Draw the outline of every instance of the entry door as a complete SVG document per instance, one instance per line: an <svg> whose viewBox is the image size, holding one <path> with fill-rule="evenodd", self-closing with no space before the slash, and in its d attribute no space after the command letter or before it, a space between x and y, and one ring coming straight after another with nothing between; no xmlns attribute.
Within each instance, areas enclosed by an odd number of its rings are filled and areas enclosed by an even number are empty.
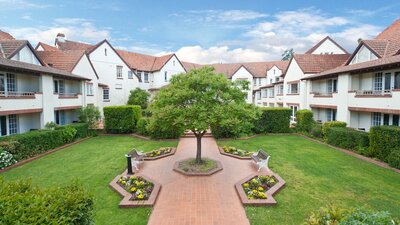
<svg viewBox="0 0 400 225"><path fill-rule="evenodd" d="M7 127L6 120L6 116L0 116L0 136L4 136L7 135Z"/></svg>

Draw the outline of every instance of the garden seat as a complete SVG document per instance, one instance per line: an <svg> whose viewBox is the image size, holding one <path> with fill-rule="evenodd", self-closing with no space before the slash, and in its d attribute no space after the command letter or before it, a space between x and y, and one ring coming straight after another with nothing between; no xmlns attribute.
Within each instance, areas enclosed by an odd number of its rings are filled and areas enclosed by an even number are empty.
<svg viewBox="0 0 400 225"><path fill-rule="evenodd" d="M129 155L130 154L132 159L134 159L139 162L143 162L144 160L144 156L142 152L138 151L134 148L130 151Z"/></svg>
<svg viewBox="0 0 400 225"><path fill-rule="evenodd" d="M258 171L260 171L261 168L264 167L268 169L268 163L270 156L262 150L260 150L256 153L253 153L251 156L252 159L259 167Z"/></svg>

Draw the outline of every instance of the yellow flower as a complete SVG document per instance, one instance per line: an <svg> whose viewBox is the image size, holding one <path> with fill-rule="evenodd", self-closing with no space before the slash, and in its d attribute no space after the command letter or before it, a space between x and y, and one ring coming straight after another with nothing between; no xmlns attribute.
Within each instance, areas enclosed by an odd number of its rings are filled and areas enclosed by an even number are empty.
<svg viewBox="0 0 400 225"><path fill-rule="evenodd" d="M130 192L135 192L136 190L135 186L134 188L133 186L130 190L132 191Z"/></svg>
<svg viewBox="0 0 400 225"><path fill-rule="evenodd" d="M244 187L249 187L249 184L248 183L244 183L243 186Z"/></svg>
<svg viewBox="0 0 400 225"><path fill-rule="evenodd" d="M259 191L255 190L252 190L253 193L257 193Z"/></svg>
<svg viewBox="0 0 400 225"><path fill-rule="evenodd" d="M143 199L145 197L141 194L140 194L136 197L139 199Z"/></svg>

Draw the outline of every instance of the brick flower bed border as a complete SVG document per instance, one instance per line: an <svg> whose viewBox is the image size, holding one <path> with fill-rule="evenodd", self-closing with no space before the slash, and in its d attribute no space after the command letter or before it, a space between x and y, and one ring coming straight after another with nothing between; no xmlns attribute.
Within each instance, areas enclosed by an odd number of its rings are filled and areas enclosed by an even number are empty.
<svg viewBox="0 0 400 225"><path fill-rule="evenodd" d="M172 147L172 149L170 153L165 154L154 157L146 157L145 155L144 160L146 161L150 161L155 160L166 157L170 156L175 154L176 150L176 147ZM157 151L159 150L153 150L155 151L150 151L152 152ZM143 154L149 153L151 152L147 152Z"/></svg>
<svg viewBox="0 0 400 225"><path fill-rule="evenodd" d="M235 188L243 205L260 206L272 206L277 204L276 200L272 197L277 193L284 187L286 183L285 182L278 174L268 171L268 172L255 173L248 176L235 184ZM277 183L266 192L267 198L268 199L248 199L246 194L243 189L242 184L259 175L267 175L274 176L278 181Z"/></svg>
<svg viewBox="0 0 400 225"><path fill-rule="evenodd" d="M180 169L179 167L179 163L183 161L189 160L189 157L188 159L180 160L174 163L174 165L173 170L184 175L189 176L209 176L222 170L223 168L221 162L217 160L213 159L210 159L217 163L217 167L212 170L208 171L209 172L198 173L194 173L186 172Z"/></svg>
<svg viewBox="0 0 400 225"><path fill-rule="evenodd" d="M228 153L225 152L222 147L218 147L220 154L231 157L236 158L236 159L247 160L251 159L251 157L249 156L240 156Z"/></svg>
<svg viewBox="0 0 400 225"><path fill-rule="evenodd" d="M159 193L161 189L161 185L157 182L146 176L142 175L137 175L148 181L153 183L154 185L152 192L147 200L137 200L131 201L132 194L127 191L117 183L117 182L121 176L125 176L127 175L127 171L123 171L125 172L115 177L109 184L110 187L123 198L119 204L120 209L121 208L125 208L146 207L150 207L154 205L157 199Z"/></svg>

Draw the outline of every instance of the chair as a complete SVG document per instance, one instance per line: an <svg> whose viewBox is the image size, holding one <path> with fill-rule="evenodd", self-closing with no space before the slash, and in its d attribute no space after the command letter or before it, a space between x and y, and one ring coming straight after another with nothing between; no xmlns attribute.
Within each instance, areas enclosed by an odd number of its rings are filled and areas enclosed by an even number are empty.
<svg viewBox="0 0 400 225"><path fill-rule="evenodd" d="M269 170L268 165L268 161L269 163L270 156L262 150L260 150L256 153L253 153L251 156L252 159L259 167L258 171L260 171L262 167L264 167Z"/></svg>

